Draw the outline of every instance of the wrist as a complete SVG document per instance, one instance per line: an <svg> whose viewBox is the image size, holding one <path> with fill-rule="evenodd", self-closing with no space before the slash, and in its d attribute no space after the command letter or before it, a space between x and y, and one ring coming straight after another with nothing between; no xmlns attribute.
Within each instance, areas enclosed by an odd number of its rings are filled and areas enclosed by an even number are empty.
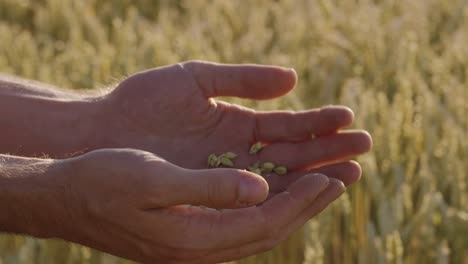
<svg viewBox="0 0 468 264"><path fill-rule="evenodd" d="M39 159L23 158L8 156L0 156L0 231L30 235L43 238L58 237L61 231L59 230L66 221L65 198L65 192L66 186L63 175L59 175L56 166L56 161L49 159Z"/></svg>
<svg viewBox="0 0 468 264"><path fill-rule="evenodd" d="M50 87L47 85L26 80L11 78L0 75L0 112L6 113L0 117L0 126L2 130L0 138L0 153L9 153L20 156L32 156L69 157L96 147L101 139L99 128L106 124L105 119L98 117L102 115L103 101L101 97L87 98L82 94L74 93Z"/></svg>
<svg viewBox="0 0 468 264"><path fill-rule="evenodd" d="M63 147L58 152L58 157L64 158L75 156L100 148L104 146L109 137L108 128L110 120L108 112L108 108L106 102L100 98L94 98L90 99L84 99L68 103L67 110L67 117L57 124L69 124L67 131L59 145Z"/></svg>
<svg viewBox="0 0 468 264"><path fill-rule="evenodd" d="M0 118L2 133L0 137L0 153L8 153L21 156L47 156L61 158L72 156L96 148L102 136L102 129L106 123L103 116L104 102L98 98L90 98L76 97L72 98L58 97L51 98L45 96L16 93L0 94L0 112L9 113Z"/></svg>

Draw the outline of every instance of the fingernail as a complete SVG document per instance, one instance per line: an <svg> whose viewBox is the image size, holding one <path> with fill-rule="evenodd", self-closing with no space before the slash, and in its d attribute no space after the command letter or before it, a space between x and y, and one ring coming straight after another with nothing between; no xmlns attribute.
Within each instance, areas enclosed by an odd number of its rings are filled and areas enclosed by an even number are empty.
<svg viewBox="0 0 468 264"><path fill-rule="evenodd" d="M334 179L339 183L337 183L339 187L339 188L343 194L345 192L347 188L346 188L345 184L341 181L337 179Z"/></svg>
<svg viewBox="0 0 468 264"><path fill-rule="evenodd" d="M330 189L331 195L333 199L336 199L342 195L346 190L346 188L343 182L335 178L330 178Z"/></svg>
<svg viewBox="0 0 468 264"><path fill-rule="evenodd" d="M287 69L291 72L297 77L297 73L295 69L293 68L289 68Z"/></svg>
<svg viewBox="0 0 468 264"><path fill-rule="evenodd" d="M263 201L268 193L268 187L266 182L260 180L253 177L242 177L239 184L238 195L238 203L244 205L255 204Z"/></svg>
<svg viewBox="0 0 468 264"><path fill-rule="evenodd" d="M317 173L313 173L315 174L310 174L313 178L315 182L319 187L320 185L320 190L323 191L329 185L330 179L326 175Z"/></svg>
<svg viewBox="0 0 468 264"><path fill-rule="evenodd" d="M280 66L277 68L279 68L283 71L293 73L296 77L297 75L297 73L295 69L291 67L284 67Z"/></svg>

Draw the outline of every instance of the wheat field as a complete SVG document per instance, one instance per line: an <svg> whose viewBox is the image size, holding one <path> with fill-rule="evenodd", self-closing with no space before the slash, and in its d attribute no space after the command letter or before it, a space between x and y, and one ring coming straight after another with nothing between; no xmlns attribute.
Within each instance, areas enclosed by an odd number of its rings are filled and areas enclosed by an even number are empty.
<svg viewBox="0 0 468 264"><path fill-rule="evenodd" d="M294 91L281 99L257 102L248 100L228 99L234 102L258 109L303 109L329 104L346 104L356 112L355 127L368 129L374 138L374 150L358 159L363 168L363 179L336 202L275 250L239 261L239 263L409 263L468 263L468 0L308 0L248 1L54 0L0 0L0 71L51 83L63 88L90 89L108 86L139 70L194 59L231 63L260 63L295 67L300 81ZM0 264L25 263L131 263L75 244L0 234Z"/></svg>

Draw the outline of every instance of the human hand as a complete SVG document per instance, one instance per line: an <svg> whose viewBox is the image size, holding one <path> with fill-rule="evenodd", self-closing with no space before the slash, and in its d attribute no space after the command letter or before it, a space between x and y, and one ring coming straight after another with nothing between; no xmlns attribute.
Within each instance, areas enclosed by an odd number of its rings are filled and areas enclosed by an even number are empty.
<svg viewBox="0 0 468 264"><path fill-rule="evenodd" d="M288 92L296 85L296 75L294 71L278 67L249 65L225 65L202 62L189 62L151 70L133 75L120 83L116 89L99 101L102 106L103 129L100 133L104 138L100 147L128 147L145 150L154 153L173 163L185 168L198 169L205 168L208 155L212 153L220 154L229 151L237 153L235 168L245 168L257 161L269 161L286 166L291 171L303 174L310 169L337 162L368 151L371 146L371 139L368 133L361 131L336 131L352 124L354 114L346 107L334 106L297 112L285 111L262 112L212 99L218 96L233 96L256 99L268 99L280 96ZM284 190L288 185L282 184L297 179L297 175L288 175L279 179L274 175L268 178L272 189ZM249 146L259 140L269 145L256 155L248 155ZM357 164L347 162L339 166L356 168Z"/></svg>
<svg viewBox="0 0 468 264"><path fill-rule="evenodd" d="M49 171L56 175L63 188L58 202L64 203L68 213L60 225L53 226L60 229L55 236L95 248L112 254L145 263L213 263L237 259L269 249L273 247L323 209L344 191L344 187L340 181L318 174L305 175L289 186L286 192L281 192L259 206L251 206L264 200L268 191L268 186L263 178L251 172L235 169L188 170L174 165L148 152L129 149L102 149L74 158L57 161ZM343 172L335 171L337 178L343 177ZM232 208L217 210L210 208ZM51 177L47 177L49 187Z"/></svg>
<svg viewBox="0 0 468 264"><path fill-rule="evenodd" d="M235 259L269 249L325 207L344 190L343 184L351 184L360 178L360 166L354 162L333 163L368 150L371 144L370 135L361 131L336 132L352 122L352 113L346 108L336 107L300 112L258 112L238 106L214 101L211 97L220 95L262 99L278 96L285 93L294 86L296 78L294 72L274 67L216 65L196 62L191 62L175 66L153 70L135 75L123 82L110 94L98 100L75 101L14 95L7 108L18 105L18 100L29 99L28 108L18 115L36 113L41 127L14 121L6 149L16 149L16 142L26 142L18 153L31 154L40 152L59 157L83 149L90 150L107 147L134 147L160 154L161 159L147 152L132 150L99 150L76 158L60 161L46 160L39 162L45 169L52 161L51 171L32 167L26 178L24 169L19 169L16 180L8 176L2 186L2 201L8 217L0 217L0 230L22 232L41 237L59 237L137 260L183 258L195 263L199 260L203 263ZM287 175L267 177L268 185L260 177L248 172L234 169L190 170L205 168L207 154L237 151L236 168L244 168L257 160L270 161L287 166L291 172ZM238 199L237 193L239 178L253 179L251 199ZM182 206L179 204L202 205L217 208L237 208L257 204L267 196L268 187L270 199L255 207L214 211L208 208ZM270 144L257 155L248 155L249 146L258 140ZM145 220L161 217L163 224L173 224L171 229L157 228ZM58 126L74 132L46 137ZM308 175L311 168L313 172L326 173L331 179ZM183 239L174 232L178 227L183 227ZM44 112L59 113L41 120ZM192 244L183 242L184 235L194 239ZM173 255L184 249L187 254L178 257ZM20 211L10 204L23 204ZM200 242L200 237L207 234L209 239ZM145 223L135 227L134 219ZM177 167L162 158L186 168ZM35 138L35 142L27 142L27 138ZM31 133L18 133L14 131L32 131ZM150 239L160 233L161 237ZM161 196L168 190L172 193Z"/></svg>

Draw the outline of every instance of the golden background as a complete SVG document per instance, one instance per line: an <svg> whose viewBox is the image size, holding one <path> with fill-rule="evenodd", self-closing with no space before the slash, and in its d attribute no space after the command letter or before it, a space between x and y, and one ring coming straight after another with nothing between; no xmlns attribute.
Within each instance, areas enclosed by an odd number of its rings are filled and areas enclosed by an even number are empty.
<svg viewBox="0 0 468 264"><path fill-rule="evenodd" d="M69 88L97 88L115 84L124 77L143 69L194 59L231 63L261 63L295 67L299 77L297 89L282 99L258 102L235 99L230 100L258 109L302 109L334 103L349 105L356 113L355 127L368 129L374 137L374 151L359 158L363 168L363 179L323 213L309 222L303 229L273 251L239 261L246 263L468 263L468 2L463 0L414 0L410 1L384 0L211 1L49 0L0 0L0 71L42 81ZM27 237L15 237L2 234L0 238L0 264L21 263L122 263L126 261L75 245L57 241L42 241Z"/></svg>

